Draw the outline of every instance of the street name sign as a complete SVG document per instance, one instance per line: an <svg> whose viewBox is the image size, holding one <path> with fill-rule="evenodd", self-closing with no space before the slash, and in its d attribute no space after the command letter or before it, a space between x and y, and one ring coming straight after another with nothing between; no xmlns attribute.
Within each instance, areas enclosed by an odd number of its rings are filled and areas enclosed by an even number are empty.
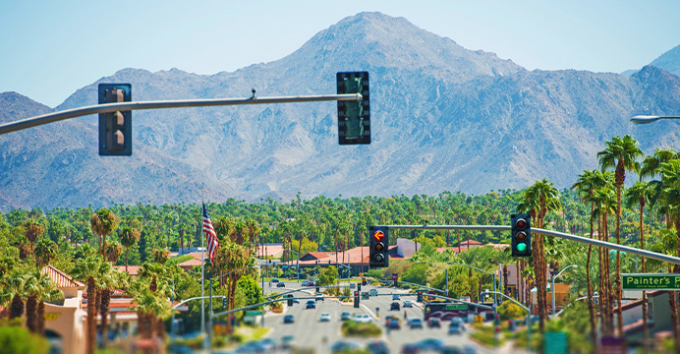
<svg viewBox="0 0 680 354"><path fill-rule="evenodd" d="M672 273L623 273L621 282L623 290L680 290L680 274Z"/></svg>
<svg viewBox="0 0 680 354"><path fill-rule="evenodd" d="M463 304L456 304L452 305L446 305L445 309L448 310L467 310L468 308L468 306Z"/></svg>

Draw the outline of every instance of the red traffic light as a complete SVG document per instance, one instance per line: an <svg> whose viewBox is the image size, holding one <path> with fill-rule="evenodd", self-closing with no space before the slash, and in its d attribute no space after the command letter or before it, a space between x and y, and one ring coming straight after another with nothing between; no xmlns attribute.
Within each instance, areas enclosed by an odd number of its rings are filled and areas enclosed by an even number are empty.
<svg viewBox="0 0 680 354"><path fill-rule="evenodd" d="M527 224L526 220L522 219L518 219L516 222L516 226L521 229L525 228L527 225Z"/></svg>
<svg viewBox="0 0 680 354"><path fill-rule="evenodd" d="M359 294L358 290L357 292L356 290L354 293L354 296L358 296Z"/></svg>
<svg viewBox="0 0 680 354"><path fill-rule="evenodd" d="M417 293L418 295L422 295L422 291L418 291Z"/></svg>
<svg viewBox="0 0 680 354"><path fill-rule="evenodd" d="M373 235L376 241L381 241L384 237L385 236L383 232L381 230L377 230Z"/></svg>

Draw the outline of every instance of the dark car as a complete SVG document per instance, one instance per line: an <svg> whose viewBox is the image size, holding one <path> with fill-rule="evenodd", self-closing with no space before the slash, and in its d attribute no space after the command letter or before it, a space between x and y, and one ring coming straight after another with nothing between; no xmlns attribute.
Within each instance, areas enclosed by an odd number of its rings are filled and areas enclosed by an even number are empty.
<svg viewBox="0 0 680 354"><path fill-rule="evenodd" d="M395 295L397 294L393 295L392 300L400 300L400 299L399 295Z"/></svg>
<svg viewBox="0 0 680 354"><path fill-rule="evenodd" d="M284 316L284 324L294 323L294 316L290 314L288 314Z"/></svg>
<svg viewBox="0 0 680 354"><path fill-rule="evenodd" d="M463 354L463 352L461 348L457 346L446 346L441 349L441 353L444 354Z"/></svg>
<svg viewBox="0 0 680 354"><path fill-rule="evenodd" d="M443 341L439 339L430 338L428 339L424 339L417 343L418 348L425 351L426 350L440 351L441 349L444 345Z"/></svg>
<svg viewBox="0 0 680 354"><path fill-rule="evenodd" d="M276 283L280 282L279 281L279 279L275 278L274 277L271 281L271 282Z"/></svg>
<svg viewBox="0 0 680 354"><path fill-rule="evenodd" d="M400 304L397 302L392 302L390 306L390 311L395 310L399 311L400 309Z"/></svg>
<svg viewBox="0 0 680 354"><path fill-rule="evenodd" d="M451 334L461 334L463 330L463 326L462 323L454 323L452 322L449 327L448 333Z"/></svg>
<svg viewBox="0 0 680 354"><path fill-rule="evenodd" d="M278 287L285 287L285 283L284 282L280 282L275 286Z"/></svg>
<svg viewBox="0 0 680 354"><path fill-rule="evenodd" d="M430 317L432 318L428 319L427 323L430 328L441 328L441 322L439 318L435 317Z"/></svg>
<svg viewBox="0 0 680 354"><path fill-rule="evenodd" d="M345 340L341 340L336 342L331 346L331 352L336 353L334 352L339 352L356 350L360 349L360 345L358 343L351 341Z"/></svg>
<svg viewBox="0 0 680 354"><path fill-rule="evenodd" d="M422 320L418 318L414 318L409 321L409 325L411 329L418 328L422 329L423 328L423 324Z"/></svg>
<svg viewBox="0 0 680 354"><path fill-rule="evenodd" d="M367 348L371 353L372 354L388 354L390 353L389 348L385 342L381 341L373 341L369 343L368 342Z"/></svg>
<svg viewBox="0 0 680 354"><path fill-rule="evenodd" d="M406 344L402 346L402 350L401 353L404 354L415 354L419 352L420 351L418 346L414 344Z"/></svg>
<svg viewBox="0 0 680 354"><path fill-rule="evenodd" d="M341 321L351 320L350 319L350 313L348 312L342 312L341 317Z"/></svg>
<svg viewBox="0 0 680 354"><path fill-rule="evenodd" d="M306 303L306 309L314 309L316 308L316 304L314 300L308 300Z"/></svg>

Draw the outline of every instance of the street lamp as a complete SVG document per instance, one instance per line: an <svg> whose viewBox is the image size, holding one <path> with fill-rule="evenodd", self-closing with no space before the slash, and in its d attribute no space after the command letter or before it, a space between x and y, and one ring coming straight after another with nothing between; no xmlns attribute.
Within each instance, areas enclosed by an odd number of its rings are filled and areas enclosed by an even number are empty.
<svg viewBox="0 0 680 354"><path fill-rule="evenodd" d="M641 115L637 115L630 119L630 121L634 124L647 124L655 122L662 119L680 119L680 116L653 116Z"/></svg>
<svg viewBox="0 0 680 354"><path fill-rule="evenodd" d="M448 284L449 280L448 273L448 268L441 267L431 263L426 263L428 265L432 266L445 270L445 276L446 292L446 296L449 297L449 289ZM416 261L416 263L421 263L426 264L424 262L420 261Z"/></svg>
<svg viewBox="0 0 680 354"><path fill-rule="evenodd" d="M245 267L242 267L231 271L218 277L214 277L210 279L209 284L210 291L209 294L209 314L210 312L209 321L208 335L209 341L209 346L213 345L212 344L212 329L213 325L212 321L213 317L213 295L212 297L213 289L213 281L229 275L237 271L245 269L259 269L259 266L249 266ZM262 282L264 283L264 278L262 278Z"/></svg>
<svg viewBox="0 0 680 354"><path fill-rule="evenodd" d="M562 269L557 275L553 276L551 281L552 283L551 291L552 295L552 310L553 318L555 315L555 278L559 277L564 271L571 267L577 267L577 265L569 265Z"/></svg>

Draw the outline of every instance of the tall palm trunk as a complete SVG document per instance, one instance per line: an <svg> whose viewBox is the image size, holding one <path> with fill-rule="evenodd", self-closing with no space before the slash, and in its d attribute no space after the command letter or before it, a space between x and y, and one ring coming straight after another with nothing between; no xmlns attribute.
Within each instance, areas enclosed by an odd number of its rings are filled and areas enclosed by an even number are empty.
<svg viewBox="0 0 680 354"><path fill-rule="evenodd" d="M617 244L620 245L620 232L621 210L621 187L625 179L624 159L620 158L618 161L615 174L615 180L617 188L617 198L616 221L616 234ZM622 301L622 295L620 259L620 251L616 250L616 273L615 277L616 287L617 313L617 326L619 337L624 337L623 329L622 306L621 299Z"/></svg>
<svg viewBox="0 0 680 354"><path fill-rule="evenodd" d="M126 247L126 265L125 272L128 273L128 261L129 251L129 247Z"/></svg>
<svg viewBox="0 0 680 354"><path fill-rule="evenodd" d="M41 300L38 304L37 319L38 331L37 333L44 337L45 335L45 303Z"/></svg>
<svg viewBox="0 0 680 354"><path fill-rule="evenodd" d="M597 345L597 327L595 319L594 307L593 302L593 293L591 284L590 269L590 264L592 248L592 245L589 245L587 257L586 268L586 273L588 304L591 328L591 339L596 347ZM590 231L590 238L593 239L594 207L594 203L591 203Z"/></svg>
<svg viewBox="0 0 680 354"><path fill-rule="evenodd" d="M95 349L96 337L96 320L97 310L95 305L97 296L96 295L96 286L94 277L89 277L87 287L88 300L87 315L87 330L86 353L89 354L94 354Z"/></svg>
<svg viewBox="0 0 680 354"><path fill-rule="evenodd" d="M642 305L643 327L643 351L647 350L649 342L648 313L647 295L646 291L642 291ZM644 227L643 223L644 209L646 202L644 195L640 195L640 235L641 249L645 250L644 241ZM646 273L645 264L645 258L643 255L641 258L641 265L642 273Z"/></svg>
<svg viewBox="0 0 680 354"><path fill-rule="evenodd" d="M26 324L28 329L33 333L37 333L38 329L37 318L37 295L31 295L27 297L26 306L26 316L27 320Z"/></svg>
<svg viewBox="0 0 680 354"><path fill-rule="evenodd" d="M508 286L508 273L507 264L504 264L503 267L503 292L506 296L510 296Z"/></svg>
<svg viewBox="0 0 680 354"><path fill-rule="evenodd" d="M24 313L24 303L21 294L15 294L12 299L9 317L10 320L16 318L20 318Z"/></svg>
<svg viewBox="0 0 680 354"><path fill-rule="evenodd" d="M603 332L605 335L609 335L608 324L606 310L608 294L607 293L607 288L605 284L605 276L606 266L604 262L603 252L604 248L598 247L599 265L599 273L600 277L599 282L599 294L600 314ZM602 241L604 240L604 235L602 225L603 216L600 214L598 218L598 232L599 236L598 239Z"/></svg>
<svg viewBox="0 0 680 354"><path fill-rule="evenodd" d="M100 332L101 336L101 348L106 348L108 340L108 316L110 300L110 290L103 289L99 291L100 303L100 316L101 328Z"/></svg>
<svg viewBox="0 0 680 354"><path fill-rule="evenodd" d="M540 298L542 294L540 290L540 284L537 282L540 277L540 265L541 267L540 257L536 252L533 258L533 264L536 282L537 292L537 300L540 313L541 305L541 300ZM532 248L536 250L540 253L539 242L538 237L535 237L532 241ZM539 327L542 333L544 326L543 317L539 315Z"/></svg>

